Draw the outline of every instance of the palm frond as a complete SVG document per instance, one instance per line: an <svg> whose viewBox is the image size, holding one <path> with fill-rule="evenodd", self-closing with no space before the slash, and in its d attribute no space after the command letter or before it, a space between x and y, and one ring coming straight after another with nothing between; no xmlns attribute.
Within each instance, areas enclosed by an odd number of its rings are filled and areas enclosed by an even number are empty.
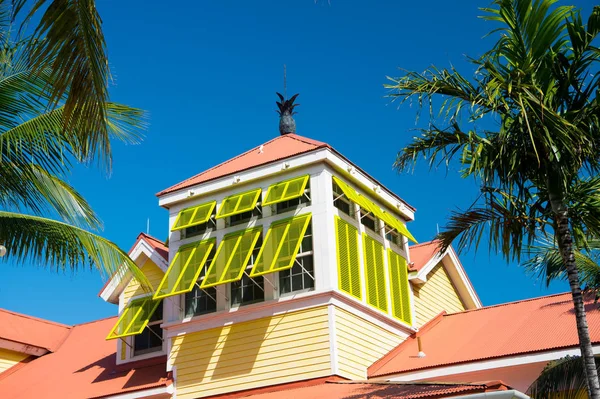
<svg viewBox="0 0 600 399"><path fill-rule="evenodd" d="M12 261L17 264L35 264L39 266L50 267L60 271L70 270L75 272L81 268L96 268L103 276L108 277L125 269L146 287L151 287L144 275L126 253L113 243L106 239L75 226L46 218L3 211L0 211L0 240L7 249L7 254L4 259Z"/></svg>
<svg viewBox="0 0 600 399"><path fill-rule="evenodd" d="M105 122L108 116L106 105L109 99L108 84L110 73L107 57L105 40L101 28L102 22L93 0L36 0L25 19L26 24L41 8L46 7L36 28L27 51L34 73L39 73L51 67L52 86L48 88L50 92L50 103L58 106L66 96L63 120L68 131L73 129L84 135L92 153L98 151L104 154L109 154L110 148L106 139L107 129ZM110 163L110 156L106 160Z"/></svg>
<svg viewBox="0 0 600 399"><path fill-rule="evenodd" d="M549 362L540 375L527 390L527 394L534 398L578 399L585 396L586 390L586 379L582 359L578 356L568 356L557 360Z"/></svg>

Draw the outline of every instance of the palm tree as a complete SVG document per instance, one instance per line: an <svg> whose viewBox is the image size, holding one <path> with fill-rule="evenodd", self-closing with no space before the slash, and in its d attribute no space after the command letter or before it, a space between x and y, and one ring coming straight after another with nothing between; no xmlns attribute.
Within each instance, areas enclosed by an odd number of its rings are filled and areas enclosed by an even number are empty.
<svg viewBox="0 0 600 399"><path fill-rule="evenodd" d="M552 361L548 363L540 375L531 385L527 390L527 394L534 398L576 399L582 399L586 389L586 382L584 364L579 356L568 356L563 358Z"/></svg>
<svg viewBox="0 0 600 399"><path fill-rule="evenodd" d="M492 7L484 9L486 19L499 23L499 39L489 52L471 61L477 69L470 80L454 69L430 68L422 73L408 72L387 85L395 100L404 101L414 98L432 108L432 98L441 97L439 122L432 116L429 126L399 153L395 165L399 171L413 166L419 156L428 157L430 164L457 162L462 166L462 176L476 178L480 183L480 194L471 207L463 212L454 212L439 238L443 248L458 238L458 247L478 246L484 236L488 238L489 250L501 252L507 261L519 260L523 249L540 237L550 236L556 239L573 298L582 357L584 361L589 398L600 399L600 385L593 356L574 251L574 245L584 249L588 236L600 237L600 178L594 176L600 168L600 131L599 74L595 73L600 54L592 44L600 29L600 7L595 7L586 25L582 21L579 11L572 7L556 6L554 0L495 0ZM478 128L482 120L494 130Z"/></svg>
<svg viewBox="0 0 600 399"><path fill-rule="evenodd" d="M38 262L59 269L85 267L96 267L104 273L131 272L144 283L144 278L128 255L111 242L90 231L101 229L101 223L87 202L65 179L75 163L97 163L109 172L111 167L111 139L117 139L130 143L140 141L139 129L144 126L144 113L140 110L108 101L109 70L100 18L92 0L14 1L0 0L0 241L8 250L6 258L18 263ZM35 14L42 12L38 26L31 28L30 23Z"/></svg>

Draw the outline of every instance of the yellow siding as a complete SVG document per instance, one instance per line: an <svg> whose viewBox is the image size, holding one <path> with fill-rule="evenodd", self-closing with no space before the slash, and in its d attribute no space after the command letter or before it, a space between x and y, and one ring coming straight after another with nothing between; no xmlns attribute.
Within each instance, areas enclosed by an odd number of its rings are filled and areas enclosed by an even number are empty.
<svg viewBox="0 0 600 399"><path fill-rule="evenodd" d="M327 307L322 307L249 321L180 336L173 338L169 360L176 368L176 389L178 399L196 398L259 387L320 377L331 375L330 348Z"/></svg>
<svg viewBox="0 0 600 399"><path fill-rule="evenodd" d="M149 259L140 269L145 275L153 288L153 293L157 289L165 273L156 265ZM132 279L128 284L124 290L123 297L124 303L128 303L131 298L136 296L144 294L148 294L151 292L144 291L136 279Z"/></svg>
<svg viewBox="0 0 600 399"><path fill-rule="evenodd" d="M444 310L449 313L459 312L465 310L465 308L459 296L446 271L440 262L438 265L433 268L427 276L427 281L422 285L413 285L413 289L415 302L416 324L418 328Z"/></svg>
<svg viewBox="0 0 600 399"><path fill-rule="evenodd" d="M28 355L17 352L4 349L0 349L0 374L29 356Z"/></svg>
<svg viewBox="0 0 600 399"><path fill-rule="evenodd" d="M338 371L338 375L354 380L365 380L367 377L367 368L394 348L405 339L342 309L334 308L336 345L337 345Z"/></svg>

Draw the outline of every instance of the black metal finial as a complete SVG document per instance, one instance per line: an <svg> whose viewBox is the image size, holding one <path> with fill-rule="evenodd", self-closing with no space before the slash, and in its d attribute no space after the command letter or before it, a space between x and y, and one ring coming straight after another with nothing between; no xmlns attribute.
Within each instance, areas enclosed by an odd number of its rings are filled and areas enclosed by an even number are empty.
<svg viewBox="0 0 600 399"><path fill-rule="evenodd" d="M296 124L293 115L296 114L295 109L300 104L294 104L295 100L299 94L295 94L287 101L284 96L279 93L276 93L280 99L277 103L278 107L278 111L277 111L280 116L279 129L281 135L292 133L296 133Z"/></svg>

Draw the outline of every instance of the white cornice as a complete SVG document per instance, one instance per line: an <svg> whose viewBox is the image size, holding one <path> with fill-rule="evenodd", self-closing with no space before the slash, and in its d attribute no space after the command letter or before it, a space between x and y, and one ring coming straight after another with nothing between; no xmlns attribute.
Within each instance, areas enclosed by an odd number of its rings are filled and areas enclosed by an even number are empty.
<svg viewBox="0 0 600 399"><path fill-rule="evenodd" d="M104 397L104 399L140 399L145 398L160 399L164 399L171 398L174 392L173 385L169 384L171 385L141 390L125 393L108 396Z"/></svg>

